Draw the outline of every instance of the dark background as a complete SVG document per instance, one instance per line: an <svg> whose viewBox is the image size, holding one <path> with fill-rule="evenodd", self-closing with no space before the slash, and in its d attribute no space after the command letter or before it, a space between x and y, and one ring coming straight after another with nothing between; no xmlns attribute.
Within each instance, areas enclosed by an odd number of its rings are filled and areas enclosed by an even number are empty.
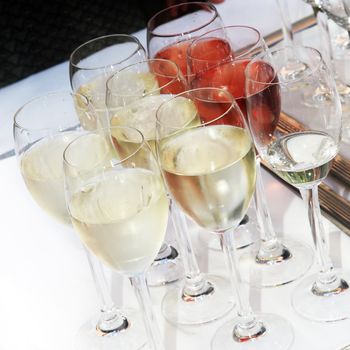
<svg viewBox="0 0 350 350"><path fill-rule="evenodd" d="M130 0L82 1L66 0L58 1L42 0L34 1L28 0L0 1L0 87L5 86L39 71L68 60L71 52L81 44L96 37L108 34L125 33L132 33L145 27L148 18L166 5L166 0Z"/></svg>

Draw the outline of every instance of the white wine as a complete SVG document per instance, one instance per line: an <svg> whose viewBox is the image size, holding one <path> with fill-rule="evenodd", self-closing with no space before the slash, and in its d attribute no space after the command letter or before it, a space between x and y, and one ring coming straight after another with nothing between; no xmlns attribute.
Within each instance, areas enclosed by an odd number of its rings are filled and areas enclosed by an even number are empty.
<svg viewBox="0 0 350 350"><path fill-rule="evenodd" d="M20 166L23 177L27 187L35 200L42 208L59 221L66 224L70 224L70 219L66 207L63 178L63 152L68 144L79 135L79 132L64 132L51 137L43 138L23 153Z"/></svg>
<svg viewBox="0 0 350 350"><path fill-rule="evenodd" d="M212 231L219 231L238 226L247 209L254 190L256 173L254 148L250 137L245 129L227 125L215 125L207 127L199 127L186 132L177 134L163 142L159 151L160 160L167 184L173 196L185 212L201 226Z"/></svg>
<svg viewBox="0 0 350 350"><path fill-rule="evenodd" d="M266 151L265 158L280 177L292 185L303 188L307 187L311 187L316 183L321 182L328 174L332 164L332 161L338 152L338 147L336 142L326 133L314 131L305 131L286 135L270 145Z"/></svg>
<svg viewBox="0 0 350 350"><path fill-rule="evenodd" d="M99 178L94 178L72 195L69 201L69 209L73 224L85 244L96 255L107 264L118 271L130 275L143 272L149 267L156 256L164 239L168 216L168 202L163 184L160 175L144 169L136 168L122 168L109 171Z"/></svg>
<svg viewBox="0 0 350 350"><path fill-rule="evenodd" d="M136 100L138 100L148 94L159 94L160 92L158 82L156 77L153 73L149 72L135 72L124 70L126 71L121 71L116 75L109 81L109 85L108 98L111 97L111 99L108 104L110 106L124 106Z"/></svg>
<svg viewBox="0 0 350 350"><path fill-rule="evenodd" d="M136 101L134 101L128 105L117 109L111 119L111 126L118 126L122 125L136 128L140 130L144 136L147 141L153 141L156 137L155 133L156 125L156 112L159 107L163 102L168 101L171 97L171 95L149 95L151 96L146 96Z"/></svg>
<svg viewBox="0 0 350 350"><path fill-rule="evenodd" d="M81 126L86 130L94 131L98 128L108 126L108 114L106 104L106 83L107 77L104 75L100 75L93 78L89 81L82 85L77 89L76 93L83 95L88 98L89 101L93 107L93 111L96 115L92 115L91 110L90 113L86 113L86 106L82 105L79 105L79 100L77 100L77 114L78 114Z"/></svg>
<svg viewBox="0 0 350 350"><path fill-rule="evenodd" d="M156 127L156 113L159 107L163 102L168 101L174 96L166 93L161 95L154 95L146 96L123 107L116 110L111 120L111 126L125 125L127 126L136 128L140 130L150 145L153 151L155 151ZM189 99L182 97L178 97L172 101L167 103L172 106L171 108L171 113L169 116L169 120L171 117L172 125L184 124L187 125L197 117L197 109L193 102Z"/></svg>
<svg viewBox="0 0 350 350"><path fill-rule="evenodd" d="M114 80L112 85L113 91L108 97L107 100L109 100L108 107L112 110L117 106L129 103L142 97L144 93L148 93L158 89L158 84L154 75L150 73L126 73L118 75ZM107 126L107 122L110 117L107 109L106 100L106 84L108 76L102 74L91 79L77 89L77 93L81 94L87 97L94 108L97 118L90 118L89 114L82 113L81 109L78 109L80 122L85 130L94 130L99 127ZM118 92L120 93L114 93L114 91ZM123 94L126 96L119 96Z"/></svg>

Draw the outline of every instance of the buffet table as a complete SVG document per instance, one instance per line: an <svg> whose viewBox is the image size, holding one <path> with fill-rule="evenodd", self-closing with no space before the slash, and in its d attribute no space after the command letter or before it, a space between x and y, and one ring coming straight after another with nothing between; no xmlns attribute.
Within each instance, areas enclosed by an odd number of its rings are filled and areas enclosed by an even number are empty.
<svg viewBox="0 0 350 350"><path fill-rule="evenodd" d="M99 304L85 254L77 235L71 230L55 223L33 201L22 180L16 159L12 155L11 116L19 106L30 98L56 89L69 89L68 66L66 62L0 90L0 102L3 111L0 150L0 208L1 216L0 273L1 278L0 299L0 350L24 349L29 350L73 350L76 335L80 327L97 313ZM350 320L328 323L317 323L300 318L293 310L291 304L291 294L298 281L276 288L257 289L246 286L254 311L259 311L280 314L290 321L295 331L295 340L292 350L336 350L350 342ZM263 171L267 197L275 229L280 234L312 245L306 210L298 196L270 173ZM164 287L152 287L150 291L167 350L209 350L211 337L220 326L235 315L235 308L224 318L206 325L191 327L175 327L164 320L160 310L161 299L168 288L174 288L174 283ZM275 1L261 1L257 9L256 0L237 1L228 0L217 6L226 24L241 23L254 25L266 35L280 26L277 15L270 20L271 7ZM193 241L202 271L220 274L227 273L222 252L207 249L199 237L199 230L193 224L191 228ZM329 232L331 255L335 266L350 267L350 238L325 219L325 223ZM128 280L106 269L112 296L118 306L138 308ZM312 11L300 1L296 1L295 14L308 14ZM145 30L136 34L145 45ZM308 273L316 272L318 268L314 265ZM260 23L256 24L257 16Z"/></svg>

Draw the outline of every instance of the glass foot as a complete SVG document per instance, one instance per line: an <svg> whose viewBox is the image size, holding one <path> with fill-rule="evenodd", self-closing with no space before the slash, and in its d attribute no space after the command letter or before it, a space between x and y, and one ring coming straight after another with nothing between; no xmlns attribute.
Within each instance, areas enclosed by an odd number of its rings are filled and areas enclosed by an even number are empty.
<svg viewBox="0 0 350 350"><path fill-rule="evenodd" d="M258 322L261 323L264 330L255 336L250 338L245 338L240 340L235 338L235 325L237 325L239 320L236 318L224 324L215 334L211 344L211 349L216 350L286 350L291 348L294 340L294 334L292 326L290 325L288 321L281 317L273 314L266 314L262 313L256 315Z"/></svg>
<svg viewBox="0 0 350 350"><path fill-rule="evenodd" d="M208 274L203 276L210 286L209 292L199 296L190 298L184 297L182 292L183 286L169 290L164 297L162 303L162 313L167 320L173 324L178 325L194 325L207 323L218 319L224 316L233 308L234 304L232 301L232 292L229 281L222 277Z"/></svg>
<svg viewBox="0 0 350 350"><path fill-rule="evenodd" d="M97 330L96 327L100 315L98 315L84 324L79 330L76 337L74 349L79 350L106 350L125 349L136 350L141 348L146 344L147 340L141 315L136 310L128 309L123 309L122 314L126 317L128 324L128 328L119 332L115 332L103 333Z"/></svg>
<svg viewBox="0 0 350 350"><path fill-rule="evenodd" d="M147 282L148 286L160 286L168 284L176 281L184 277L184 268L181 261L179 257L178 251L174 247L169 245L166 251L159 254L150 267L147 272L146 277Z"/></svg>
<svg viewBox="0 0 350 350"><path fill-rule="evenodd" d="M250 208L239 226L235 229L234 233L235 245L236 249L242 249L247 247L255 243L259 239L260 235L257 226L257 221L255 211L255 207ZM208 231L202 230L199 233L199 238L202 243L209 249L218 251L222 251L220 244L220 238L218 235Z"/></svg>
<svg viewBox="0 0 350 350"><path fill-rule="evenodd" d="M292 304L296 312L302 316L313 321L328 322L336 321L346 319L350 317L350 288L337 288L334 293L327 293L323 295L318 295L312 291L313 289L314 283L317 279L318 275L314 274L302 280L300 284L297 286L292 295ZM350 283L350 271L338 270L334 270L345 283Z"/></svg>
<svg viewBox="0 0 350 350"><path fill-rule="evenodd" d="M282 238L284 239L278 240L285 248L282 255L273 259L267 259L263 261L258 261L257 256L259 247L254 246L254 249L242 254L239 260L239 268L244 281L255 287L273 287L289 283L301 277L309 270L313 263L313 258L314 254L312 249L307 244L296 241Z"/></svg>

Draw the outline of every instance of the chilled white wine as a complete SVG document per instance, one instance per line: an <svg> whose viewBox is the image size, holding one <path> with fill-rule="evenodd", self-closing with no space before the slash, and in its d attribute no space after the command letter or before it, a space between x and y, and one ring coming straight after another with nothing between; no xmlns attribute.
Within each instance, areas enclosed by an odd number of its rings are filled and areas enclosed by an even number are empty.
<svg viewBox="0 0 350 350"><path fill-rule="evenodd" d="M135 73L131 72L118 75L118 79L114 79L112 86L113 90L110 95L107 96L107 101L110 109L112 110L118 106L127 104L142 97L144 93L148 93L158 89L158 84L154 75L150 73ZM91 118L80 109L78 109L80 121L84 129L89 130L94 130L98 127L107 126L107 122L110 117L107 109L106 100L106 83L108 76L102 74L91 79L77 89L77 93L81 94L87 97L94 108L97 118Z"/></svg>
<svg viewBox="0 0 350 350"><path fill-rule="evenodd" d="M107 125L108 115L105 101L106 99L106 80L107 78L103 75L99 75L79 87L76 92L79 94L86 96L92 105L96 114L96 118L90 118L89 114L84 113L84 109L80 108L83 106L77 106L78 115L82 126L85 130L95 130L99 127Z"/></svg>
<svg viewBox="0 0 350 350"><path fill-rule="evenodd" d="M156 136L155 130L156 126L156 112L160 105L164 102L170 99L171 95L151 95L138 99L140 100L135 101L124 107L118 108L114 113L111 119L111 126L127 126L136 128L140 130L144 136L147 141L152 141L152 147Z"/></svg>
<svg viewBox="0 0 350 350"><path fill-rule="evenodd" d="M156 77L153 73L149 72L134 72L126 70L127 71L121 71L110 80L109 84L109 88L108 95L111 99L109 105L118 106L123 106L128 104L133 101L137 100L150 93L155 94L160 94L158 82Z"/></svg>
<svg viewBox="0 0 350 350"><path fill-rule="evenodd" d="M164 102L169 100L174 95L166 94L162 94L160 95L149 95L133 102L126 106L116 110L111 120L111 126L115 126L122 125L136 128L140 130L150 145L153 151L155 151L156 127L156 113L160 105ZM169 116L169 120L171 117L171 125L188 125L197 117L197 109L193 102L189 99L183 97L179 97L169 102L171 109L171 113Z"/></svg>
<svg viewBox="0 0 350 350"><path fill-rule="evenodd" d="M129 275L143 272L149 267L156 256L164 239L168 216L168 202L163 183L159 175L147 170L139 168L123 168L111 170L100 177L92 179L71 196L69 203L69 209L73 224L85 244L99 257L107 264L118 271Z"/></svg>
<svg viewBox="0 0 350 350"><path fill-rule="evenodd" d="M279 176L292 185L299 187L311 187L315 184L323 180L328 174L332 164L332 161L338 152L338 147L336 142L326 133L314 131L307 131L290 134L283 137L272 143L266 151L266 156L269 163L272 166Z"/></svg>
<svg viewBox="0 0 350 350"><path fill-rule="evenodd" d="M79 135L79 132L64 132L51 137L43 138L27 150L22 155L20 167L25 183L36 202L51 215L59 221L66 224L70 224L70 219L66 207L63 179L63 152L68 144Z"/></svg>
<svg viewBox="0 0 350 350"><path fill-rule="evenodd" d="M218 231L236 227L246 212L255 187L255 179L256 173L254 148L250 137L245 129L227 125L214 125L207 127L199 127L183 133L175 134L166 141L162 143L159 152L161 165L170 191L185 212L201 226L212 231Z"/></svg>

